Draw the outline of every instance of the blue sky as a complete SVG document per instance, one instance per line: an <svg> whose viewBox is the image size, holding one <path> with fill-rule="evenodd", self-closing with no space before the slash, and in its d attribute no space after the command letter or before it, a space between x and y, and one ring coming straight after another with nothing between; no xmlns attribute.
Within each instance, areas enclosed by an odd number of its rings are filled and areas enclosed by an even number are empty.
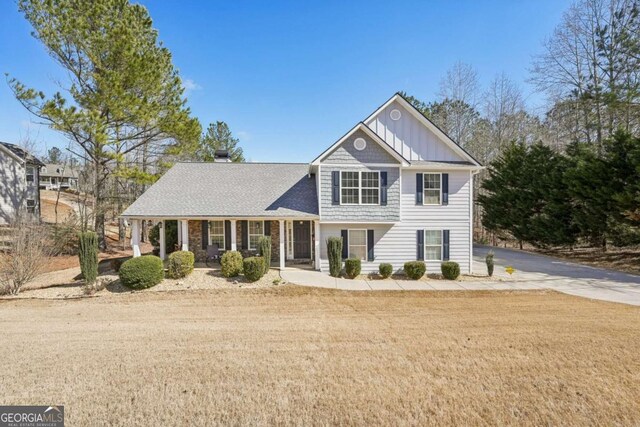
<svg viewBox="0 0 640 427"><path fill-rule="evenodd" d="M477 68L482 86L502 71L521 86L532 108L540 107L542 99L526 82L532 56L540 51L542 41L549 36L570 4L569 0L549 0L373 2L337 1L207 1L150 0L142 2L149 10L162 41L173 53L174 62L187 86L188 104L205 128L210 121L225 120L239 138L249 160L256 161L308 162L399 90L403 90L426 101L435 99L440 79L457 60L468 63ZM49 94L56 90L56 81L65 82L66 76L30 34L30 27L19 13L14 2L3 0L0 4L0 72L9 74ZM18 142L27 135L38 143L39 151L52 146L66 147L65 137L38 124L15 100L4 80L0 85L0 141Z"/></svg>

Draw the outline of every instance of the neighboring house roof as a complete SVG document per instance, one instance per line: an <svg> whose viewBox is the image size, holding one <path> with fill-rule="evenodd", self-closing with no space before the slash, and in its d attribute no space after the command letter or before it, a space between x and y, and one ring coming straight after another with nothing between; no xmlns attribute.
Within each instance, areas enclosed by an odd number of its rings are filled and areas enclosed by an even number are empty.
<svg viewBox="0 0 640 427"><path fill-rule="evenodd" d="M17 160L22 160L35 165L40 166L44 166L44 163L34 156L19 146L9 143L0 141L0 148L11 155Z"/></svg>
<svg viewBox="0 0 640 427"><path fill-rule="evenodd" d="M369 124L370 120L392 103L397 102L401 105L422 123L455 152L461 157L476 166L482 166L480 162L478 161L455 141L420 111L410 102L399 93L396 93L363 121L365 124Z"/></svg>
<svg viewBox="0 0 640 427"><path fill-rule="evenodd" d="M388 144L378 135L361 121L331 146L311 162L311 166L317 165L328 155L354 133L359 130L364 132L373 140L377 143L387 152L399 162L405 166L409 166L410 162Z"/></svg>
<svg viewBox="0 0 640 427"><path fill-rule="evenodd" d="M250 218L283 217L318 217L317 195L315 177L308 175L308 164L274 163L177 163L131 205L123 212L122 217L135 217L139 216L163 218L245 217Z"/></svg>
<svg viewBox="0 0 640 427"><path fill-rule="evenodd" d="M76 170L72 167L68 165L54 164L45 164L43 168L41 169L40 174L41 177L54 177L73 178L77 178L78 174Z"/></svg>

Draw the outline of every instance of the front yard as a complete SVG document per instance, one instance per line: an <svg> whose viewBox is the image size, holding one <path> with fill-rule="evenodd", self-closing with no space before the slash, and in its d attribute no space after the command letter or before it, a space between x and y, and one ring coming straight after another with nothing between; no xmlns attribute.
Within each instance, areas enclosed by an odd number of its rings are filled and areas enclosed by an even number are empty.
<svg viewBox="0 0 640 427"><path fill-rule="evenodd" d="M616 424L631 425L640 423L640 308L588 300L551 292L346 292L285 286L257 289L230 289L125 293L73 300L0 300L0 358L3 362L0 378L3 404L64 404L68 425L122 424L298 424L415 424Z"/></svg>

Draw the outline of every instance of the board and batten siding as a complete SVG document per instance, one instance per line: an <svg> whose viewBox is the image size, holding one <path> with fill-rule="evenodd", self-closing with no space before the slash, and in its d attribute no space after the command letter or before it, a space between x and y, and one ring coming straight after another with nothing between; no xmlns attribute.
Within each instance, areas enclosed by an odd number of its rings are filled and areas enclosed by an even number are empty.
<svg viewBox="0 0 640 427"><path fill-rule="evenodd" d="M465 161L442 141L429 129L401 105L394 101L374 116L367 120L366 125L371 129L406 159L410 161ZM395 109L401 111L401 118L395 121L391 119L390 112Z"/></svg>
<svg viewBox="0 0 640 427"><path fill-rule="evenodd" d="M401 194L402 220L393 224L349 224L349 220L342 224L320 224L321 258L320 264L322 271L328 271L326 239L331 236L341 237L340 231L344 229L373 229L375 242L374 247L374 262L362 261L362 273L377 272L379 264L384 262L391 263L396 271L401 271L405 262L415 260L417 256L417 246L416 233L418 229L450 230L450 261L459 262L462 273L468 273L470 265L470 206L469 202L470 192L470 175L468 171L449 171L449 203L445 206L432 206L416 205L415 199L416 185L416 173L425 172L406 168L402 172L402 190ZM427 261L427 273L440 273L440 261Z"/></svg>

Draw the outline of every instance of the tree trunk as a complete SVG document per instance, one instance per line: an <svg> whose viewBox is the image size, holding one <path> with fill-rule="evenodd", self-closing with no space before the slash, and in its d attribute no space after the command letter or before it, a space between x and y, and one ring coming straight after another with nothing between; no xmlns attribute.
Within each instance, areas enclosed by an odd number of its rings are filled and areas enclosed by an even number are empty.
<svg viewBox="0 0 640 427"><path fill-rule="evenodd" d="M102 192L103 182L101 175L101 165L99 161L94 161L94 217L94 227L98 237L99 248L102 250L107 250L107 245L105 231L105 221L104 204Z"/></svg>

